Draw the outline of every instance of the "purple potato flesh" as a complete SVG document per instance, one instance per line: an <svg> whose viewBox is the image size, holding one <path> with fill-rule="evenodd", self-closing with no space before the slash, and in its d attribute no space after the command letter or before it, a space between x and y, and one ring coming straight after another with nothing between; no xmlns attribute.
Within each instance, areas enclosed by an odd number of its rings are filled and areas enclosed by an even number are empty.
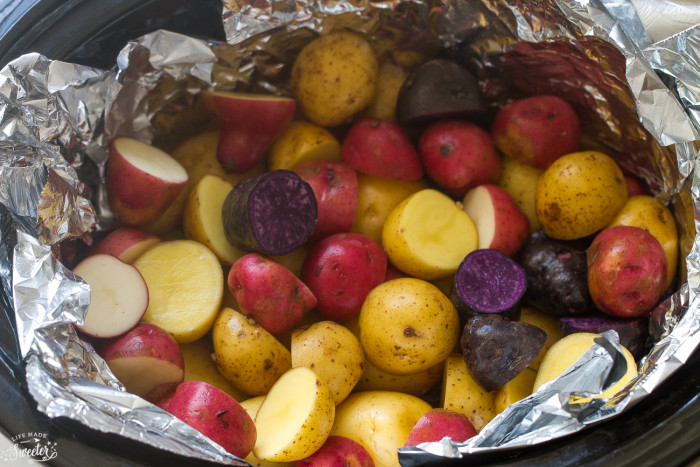
<svg viewBox="0 0 700 467"><path fill-rule="evenodd" d="M311 186L295 173L287 170L275 170L259 176L241 181L229 194L225 200L222 210L223 223L227 240L233 245L245 251L253 251L272 256L282 255L292 252L308 240L315 226L317 219L317 203Z"/></svg>

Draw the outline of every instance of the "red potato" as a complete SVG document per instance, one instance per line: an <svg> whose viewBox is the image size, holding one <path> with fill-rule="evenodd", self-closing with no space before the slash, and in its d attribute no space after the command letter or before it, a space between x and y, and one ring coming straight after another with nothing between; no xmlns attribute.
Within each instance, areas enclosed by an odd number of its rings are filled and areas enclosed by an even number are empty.
<svg viewBox="0 0 700 467"><path fill-rule="evenodd" d="M242 173L251 170L264 157L266 152L292 121L296 110L296 100L289 98L269 95L206 91L202 95L206 107L213 119L222 130L217 150L217 160L226 171Z"/></svg>
<svg viewBox="0 0 700 467"><path fill-rule="evenodd" d="M427 175L436 183L446 191L456 196L462 196L472 187L483 184L497 184L501 174L500 158L488 133L476 125L462 120L441 120L428 126L420 136L418 143L418 151Z"/></svg>
<svg viewBox="0 0 700 467"><path fill-rule="evenodd" d="M341 321L348 319L358 314L365 298L369 291L384 281L387 268L387 256L380 244L366 236L355 233L341 233L326 237L311 248L302 267L301 278L318 299L317 310L331 320Z"/></svg>
<svg viewBox="0 0 700 467"><path fill-rule="evenodd" d="M360 444L352 439L342 436L334 435L328 437L322 446L314 453L310 456L295 463L295 467L374 467L374 462L368 451Z"/></svg>
<svg viewBox="0 0 700 467"><path fill-rule="evenodd" d="M379 177L409 181L423 178L423 168L419 157L412 143L399 125L391 121L375 118L367 118L359 121L352 126L344 138L341 151L341 159L360 172Z"/></svg>
<svg viewBox="0 0 700 467"><path fill-rule="evenodd" d="M658 301L666 289L667 260L663 248L656 238L644 229L633 226L614 226L602 230L594 239L587 251L588 284L591 297L598 308L605 313L620 318L633 318L645 315Z"/></svg>
<svg viewBox="0 0 700 467"><path fill-rule="evenodd" d="M475 223L478 234L478 249L496 249L511 257L517 253L528 237L530 229L528 218L517 206L506 190L497 185L485 184L469 190L463 199L463 209Z"/></svg>
<svg viewBox="0 0 700 467"><path fill-rule="evenodd" d="M565 100L553 95L539 95L513 101L500 109L492 123L491 132L493 140L500 151L509 156L539 169L545 169L560 156L577 151L580 143L580 122L574 108Z"/></svg>
<svg viewBox="0 0 700 467"><path fill-rule="evenodd" d="M385 275L384 282L395 279L399 278L408 277L408 276L390 263L388 263L387 266L386 274Z"/></svg>
<svg viewBox="0 0 700 467"><path fill-rule="evenodd" d="M340 162L317 160L312 160L303 163L294 168L294 172L310 185L316 198L318 213L318 219L310 239L312 241L316 241L331 234L350 231L355 218L358 202L358 181L356 172L350 165L344 162Z"/></svg>
<svg viewBox="0 0 700 467"><path fill-rule="evenodd" d="M436 408L429 411L419 419L412 429L406 441L405 446L414 446L426 442L440 442L444 437L448 437L453 441L459 443L463 442L477 434L475 427L464 414L441 408Z"/></svg>
<svg viewBox="0 0 700 467"><path fill-rule="evenodd" d="M167 406L167 411L221 446L228 452L242 459L246 457L254 448L257 437L257 433L254 421L242 406L228 394L212 385L202 381L187 381L178 385Z"/></svg>
<svg viewBox="0 0 700 467"><path fill-rule="evenodd" d="M170 334L158 326L145 322L141 322L130 331L125 334L110 341L100 349L100 355L106 362L113 373L125 387L127 391L154 403L161 400L174 390L184 380L184 360L178 344Z"/></svg>
<svg viewBox="0 0 700 467"><path fill-rule="evenodd" d="M133 266L122 261L114 256L103 254L90 255L77 265L72 271L90 285L90 303L83 324L75 326L84 334L99 338L111 338L125 333L134 327L141 319L147 310L149 302L149 293L146 282L140 272Z"/></svg>
<svg viewBox="0 0 700 467"><path fill-rule="evenodd" d="M625 175L625 179L627 183L628 193L629 197L641 195L648 195L647 191L643 185L635 176Z"/></svg>
<svg viewBox="0 0 700 467"><path fill-rule="evenodd" d="M316 306L317 300L312 291L288 269L284 266L269 258L256 253L252 253L243 256L234 263L228 272L227 283L228 287L243 314L252 316L258 324L271 334L277 336L289 331L301 322L308 311Z"/></svg>
<svg viewBox="0 0 700 467"><path fill-rule="evenodd" d="M130 265L139 256L148 249L161 241L159 237L149 232L135 228L123 227L113 231L92 247L91 254L105 254L114 256Z"/></svg>
<svg viewBox="0 0 700 467"><path fill-rule="evenodd" d="M130 226L142 226L155 219L166 210L182 190L187 182L188 175L184 167L168 154L152 146L130 138L116 138L111 144L109 157L106 164L106 187L110 208L120 223Z"/></svg>

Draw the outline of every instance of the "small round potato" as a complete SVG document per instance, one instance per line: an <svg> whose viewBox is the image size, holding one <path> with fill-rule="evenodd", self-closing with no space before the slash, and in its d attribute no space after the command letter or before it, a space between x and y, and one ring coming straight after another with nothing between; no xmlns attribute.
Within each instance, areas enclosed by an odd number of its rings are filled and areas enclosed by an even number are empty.
<svg viewBox="0 0 700 467"><path fill-rule="evenodd" d="M235 386L244 392L254 396L266 394L281 375L291 368L291 353L268 332L253 320L231 308L223 308L219 314L212 329L212 336L217 366L222 375Z"/></svg>
<svg viewBox="0 0 700 467"><path fill-rule="evenodd" d="M623 174L614 160L603 153L592 151L570 153L557 159L539 178L536 189L536 214L544 231L553 238L564 240L572 240L588 236L607 226L625 204L628 198L627 184Z"/></svg>
<svg viewBox="0 0 700 467"><path fill-rule="evenodd" d="M292 92L303 112L309 120L321 126L328 127L336 126L347 122L356 114L368 106L375 94L379 66L374 52L370 44L359 34L347 31L338 31L314 39L301 50L292 68L291 77Z"/></svg>
<svg viewBox="0 0 700 467"><path fill-rule="evenodd" d="M670 286L675 276L678 262L679 239L678 232L672 212L665 205L655 198L647 195L637 195L629 198L626 203L613 220L610 225L625 225L643 228L653 235L659 242L663 248L667 259L667 274L666 287Z"/></svg>
<svg viewBox="0 0 700 467"><path fill-rule="evenodd" d="M452 302L434 285L424 280L412 278L400 278L385 282L374 288L367 296L361 310L359 319L360 339L367 359L381 370L398 375L416 373L430 368L444 360L454 348L460 336L460 327L459 318Z"/></svg>
<svg viewBox="0 0 700 467"><path fill-rule="evenodd" d="M291 349L292 367L304 366L310 368L322 379L327 382L331 390L335 403L339 404L348 396L363 374L365 362L365 357L358 338L347 328L333 321L321 321L308 326L298 328L292 332Z"/></svg>
<svg viewBox="0 0 700 467"><path fill-rule="evenodd" d="M331 434L346 437L354 440L363 446L371 455L376 466L387 467L400 467L397 449L404 446L410 432L420 418L433 407L420 398L399 392L383 391L365 391L352 394L336 408L335 419Z"/></svg>

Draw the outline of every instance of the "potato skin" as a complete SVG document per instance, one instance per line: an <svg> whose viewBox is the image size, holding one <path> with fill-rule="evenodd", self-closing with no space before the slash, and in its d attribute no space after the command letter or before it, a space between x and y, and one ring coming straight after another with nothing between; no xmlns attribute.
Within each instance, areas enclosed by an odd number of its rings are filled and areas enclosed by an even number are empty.
<svg viewBox="0 0 700 467"><path fill-rule="evenodd" d="M292 91L301 109L308 119L321 126L328 127L336 126L347 122L356 114L369 105L375 93L379 67L377 59L371 45L359 34L348 31L338 31L314 39L302 49L294 63L291 74Z"/></svg>
<svg viewBox="0 0 700 467"><path fill-rule="evenodd" d="M266 394L272 386L282 374L291 368L291 353L268 332L252 320L231 308L223 308L217 318L212 331L212 336L217 366L222 375L239 389L253 396Z"/></svg>
<svg viewBox="0 0 700 467"><path fill-rule="evenodd" d="M536 189L536 213L543 230L551 237L563 240L571 240L581 238L595 233L608 225L628 200L627 184L623 174L613 159L603 153L594 151L568 153L556 160L539 178Z"/></svg>
<svg viewBox="0 0 700 467"><path fill-rule="evenodd" d="M595 237L587 252L588 284L592 299L599 309L605 313L620 318L636 318L648 312L660 299L666 287L667 261L663 248L656 238L647 231L639 227L631 226L615 226L605 229Z"/></svg>
<svg viewBox="0 0 700 467"><path fill-rule="evenodd" d="M328 383L335 403L339 404L347 397L360 379L363 373L365 362L364 353L357 337L348 329L333 321L322 321L295 330L292 335L291 350L293 367L304 366L311 368L322 379Z"/></svg>
<svg viewBox="0 0 700 467"><path fill-rule="evenodd" d="M444 360L454 348L459 339L460 331L459 318L453 304L437 287L426 281L413 278L399 278L380 284L369 293L362 307L359 320L360 338L367 359L380 369L393 374L409 374L426 370Z"/></svg>

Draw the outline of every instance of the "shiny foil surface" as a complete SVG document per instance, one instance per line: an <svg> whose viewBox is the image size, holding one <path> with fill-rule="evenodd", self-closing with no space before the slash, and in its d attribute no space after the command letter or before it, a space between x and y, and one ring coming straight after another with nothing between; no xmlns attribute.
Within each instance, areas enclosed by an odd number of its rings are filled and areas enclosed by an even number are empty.
<svg viewBox="0 0 700 467"><path fill-rule="evenodd" d="M692 24L668 37L650 32L648 18L638 16L650 2L552 0L408 1L227 1L221 13L228 42L212 43L166 31L156 31L125 44L114 71L88 68L28 53L0 70L0 280L14 301L20 345L26 360L28 386L41 411L50 416L68 416L105 432L115 433L184 455L232 465L246 465L165 412L123 390L99 356L77 336L71 323L82 321L89 302L89 287L61 264L62 246L78 237L89 243L92 234L109 226L112 217L105 201L103 175L109 141L117 135L130 136L170 149L209 125L199 92L209 88L290 95L286 81L296 53L314 37L342 27L367 34L380 58L396 55L447 56L467 65L479 78L486 101L494 109L513 98L545 92L565 94L582 117L584 146L611 154L623 168L642 178L658 198L673 208L681 237L682 270L679 290L652 312L649 332L659 341L643 360L638 377L612 400L591 398L613 382L624 366L615 332L605 334L567 373L526 399L511 406L465 444L444 442L399 449L402 465L419 465L426 456L459 457L487 450L528 446L568 434L612 417L644 398L685 362L698 345L700 268L697 231L699 184L696 167L700 145L700 27ZM684 6L669 1L665 14L682 14Z"/></svg>

